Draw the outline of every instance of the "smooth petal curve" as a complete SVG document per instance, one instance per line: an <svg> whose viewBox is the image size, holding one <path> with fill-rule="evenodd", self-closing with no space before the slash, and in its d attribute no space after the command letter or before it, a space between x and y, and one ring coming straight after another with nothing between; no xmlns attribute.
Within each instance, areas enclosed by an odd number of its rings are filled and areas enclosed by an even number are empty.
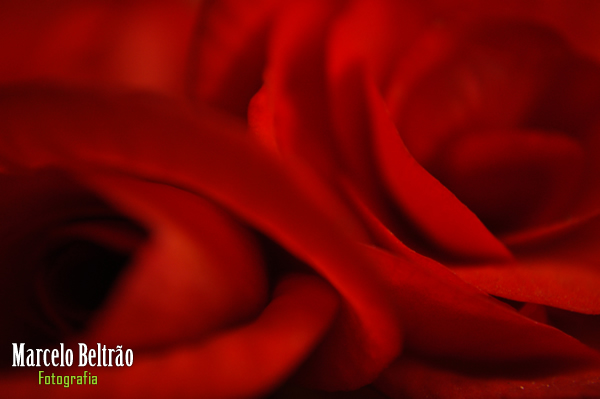
<svg viewBox="0 0 600 399"><path fill-rule="evenodd" d="M278 152L283 156L296 158L309 165L320 174L333 181L332 177L339 175L340 169L335 143L330 134L330 121L323 68L325 60L325 42L329 23L341 6L342 1L324 2L309 1L289 3L277 20L268 50L269 60L264 72L264 84L253 103L249 117L251 124L267 131L274 130ZM303 30L306 25L311 26L309 35ZM257 132L263 136L270 133ZM269 125L263 121L273 121Z"/></svg>
<svg viewBox="0 0 600 399"><path fill-rule="evenodd" d="M463 0L442 1L438 0L429 0L421 3L425 11L433 15L444 14L447 18L466 22L481 19L491 16L527 20L554 28L567 38L578 51L600 60L600 53L598 43L600 43L600 31L596 22L600 13L600 8L597 3L593 1L565 2L561 0L512 0L500 2L490 2Z"/></svg>
<svg viewBox="0 0 600 399"><path fill-rule="evenodd" d="M484 9L474 20L452 20L456 16L451 10L445 33L438 32L438 46L432 46L424 39L399 63L396 77L386 98L400 134L413 157L472 210L495 235L507 238L506 244L522 247L528 244L527 240L537 241L558 234L574 225L574 220L584 221L597 211L597 167L593 154L597 146L592 131L597 115L599 75L597 65L572 49L564 38L549 26L499 13L486 13ZM533 167L520 166L529 173L504 173L474 166L481 179L468 180L469 172L461 169L452 176L452 169L467 156L495 157L508 155L516 160L523 149L537 153L535 157L527 156ZM543 161L540 151L549 153L531 140L519 150L512 139L511 151L505 152L499 142L486 149L483 140L486 132L516 130L537 132L545 134L547 143L554 147L554 162ZM548 179L561 182L551 193L531 192L531 188ZM468 141L470 135L479 136L479 147L461 151L456 145L463 140ZM538 209L524 211L537 196L539 204ZM550 179L542 177L553 170L553 164L562 164ZM507 226L507 218L519 221L522 225ZM501 192L494 194L486 185ZM510 134L502 133L503 137L508 141ZM426 54L431 59L423 63ZM539 211L546 215L531 215ZM513 189L519 185L526 188ZM515 195L509 198L514 189Z"/></svg>
<svg viewBox="0 0 600 399"><path fill-rule="evenodd" d="M241 323L256 316L266 303L268 292L266 270L256 240L246 228L220 208L205 199L174 187L113 175L87 175L84 183L96 189L125 213L145 226L150 233L149 241L140 251L114 289L109 301L95 317L93 324L89 328L89 339L106 344L119 344L135 349L155 348L179 342L196 341L215 331Z"/></svg>
<svg viewBox="0 0 600 399"><path fill-rule="evenodd" d="M263 0L250 3L237 0L228 0L224 1L208 1L203 4L192 50L188 83L191 97L225 110L241 118L246 117L250 100L261 86L263 71L267 57L268 34L277 13L286 2L279 0Z"/></svg>
<svg viewBox="0 0 600 399"><path fill-rule="evenodd" d="M349 1L332 23L326 42L326 56L325 63L327 83L326 92L331 97L330 101L332 126L329 133L335 141L335 146L345 171L351 178L353 184L369 204L370 208L375 208L380 217L383 213L381 199L377 196L379 179L375 177L377 172L373 158L368 121L361 109L364 105L361 101L363 89L355 84L355 76L357 70L370 76L381 89L387 85L394 66L416 34L420 29L421 17L408 2L370 1Z"/></svg>
<svg viewBox="0 0 600 399"><path fill-rule="evenodd" d="M546 357L583 364L600 359L598 353L575 339L552 327L534 321L521 315L512 308L488 296L483 292L463 281L447 268L406 248L402 256L390 254L374 248L365 247L365 251L379 271L396 287L394 297L404 321L405 345L414 353L434 357L484 361L507 361L516 359Z"/></svg>
<svg viewBox="0 0 600 399"><path fill-rule="evenodd" d="M274 298L257 319L249 324L221 334L200 344L186 345L166 353L134 355L134 365L129 368L97 368L92 374L97 376L98 384L90 387L74 386L67 389L61 386L48 386L31 383L32 375L1 379L0 384L4 396L9 398L33 397L38 395L51 398L80 398L85 390L85 396L91 398L162 398L167 397L190 398L235 398L261 395L266 393L291 373L317 343L333 319L339 302L335 291L320 279L314 277L295 275L280 283L275 292ZM158 382L169 381L168 384L152 382Z"/></svg>
<svg viewBox="0 0 600 399"><path fill-rule="evenodd" d="M486 226L502 239L502 231L521 231L530 226L548 225L553 221L565 219L565 214L570 215L583 179L585 167L585 153L578 141L566 135L547 131L532 131L521 129L493 131L478 131L467 134L446 145L447 151L444 171L440 173L440 177L448 188L484 222Z"/></svg>
<svg viewBox="0 0 600 399"><path fill-rule="evenodd" d="M600 285L600 274L595 266L570 263L557 260L548 259L533 261L521 261L511 264L454 268L453 269L463 280L493 295L517 301L536 303L587 314L600 314L600 293L597 289Z"/></svg>
<svg viewBox="0 0 600 399"><path fill-rule="evenodd" d="M491 294L513 300L536 303L587 314L600 314L600 297L597 290L600 285L600 273L598 269L598 260L599 252L597 243L600 236L600 222L596 216L568 233L564 233L557 239L542 243L516 256L515 262L500 265L486 264L452 268L462 279Z"/></svg>
<svg viewBox="0 0 600 399"><path fill-rule="evenodd" d="M366 94L368 99L369 109L371 114L374 146L380 168L388 188L400 207L419 229L444 249L456 254L473 258L493 258L505 260L511 259L511 255L501 242L494 237L474 214L432 176L418 164L405 147L400 135L390 118L383 100L373 85L366 83Z"/></svg>
<svg viewBox="0 0 600 399"><path fill-rule="evenodd" d="M485 397L495 397L508 399L525 398L529 399L540 398L566 399L590 398L600 396L600 371L597 367L571 370L567 369L539 375L528 370L518 370L519 364L514 364L512 372L505 370L499 372L486 374L481 365L475 365L470 369L461 369L458 364L454 367L420 359L403 358L395 363L381 375L375 385L391 398L406 399L426 397L444 399L477 399ZM546 365L542 362L537 366L542 368Z"/></svg>
<svg viewBox="0 0 600 399"><path fill-rule="evenodd" d="M39 345L61 339L78 331L87 324L94 311L105 299L106 291L118 276L123 266L145 242L145 233L142 227L127 219L97 195L79 184L66 174L56 170L41 170L32 172L0 174L0 217L2 221L0 229L0 256L2 263L0 270L2 305L0 309L2 319L6 321L1 332L2 342L25 342L29 345ZM83 257L83 262L88 264L87 272L80 273L69 265L79 263L77 252L83 245L92 257ZM86 279L94 279L93 289L82 291L81 286ZM6 344L0 351L3 356L10 356L11 348ZM90 249L90 242L98 245ZM94 264L95 258L103 260Z"/></svg>
<svg viewBox="0 0 600 399"><path fill-rule="evenodd" d="M228 123L219 122L208 116L199 120L169 103L146 98L108 97L74 92L30 89L5 91L1 103L3 125L1 158L9 165L27 167L54 165L84 173L83 167L118 170L138 177L182 187L191 192L204 194L268 235L313 268L337 289L344 301L340 317L320 350L324 352L322 368L331 372L327 382L328 389L346 389L367 384L397 355L400 349L400 326L388 298L387 283L376 274L350 238L357 236L352 220L342 219L338 221L339 210L322 208L330 202L321 203L319 192L326 186L313 183L314 179L293 166L276 159L249 137L242 135ZM332 364L345 364L343 369L334 368Z"/></svg>

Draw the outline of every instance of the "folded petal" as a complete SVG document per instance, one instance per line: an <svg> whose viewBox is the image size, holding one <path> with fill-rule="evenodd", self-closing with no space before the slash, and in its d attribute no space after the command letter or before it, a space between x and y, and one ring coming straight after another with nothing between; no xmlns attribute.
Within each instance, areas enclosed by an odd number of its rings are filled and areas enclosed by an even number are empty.
<svg viewBox="0 0 600 399"><path fill-rule="evenodd" d="M587 314L600 314L600 294L598 290L600 283L600 274L597 269L597 265L576 264L552 259L538 260L524 260L509 264L453 268L456 273L464 280L493 295L517 301L536 303Z"/></svg>
<svg viewBox="0 0 600 399"><path fill-rule="evenodd" d="M428 397L444 399L475 399L485 397L518 398L556 398L565 399L590 398L600 396L600 368L596 367L570 369L567 365L558 369L540 373L543 369L548 367L547 360L539 361L535 364L528 364L529 370L523 368L524 362L516 363L503 369L487 371L484 366L477 364L467 366L450 362L438 362L406 357L397 361L381 375L376 384L379 389L391 398L407 399Z"/></svg>
<svg viewBox="0 0 600 399"><path fill-rule="evenodd" d="M113 290L109 302L96 314L93 324L88 327L88 339L113 346L120 344L133 349L159 347L192 340L196 342L203 337L220 329L241 323L256 316L267 300L268 293L266 268L259 251L257 241L245 227L217 206L198 196L171 186L112 175L88 175L85 183L95 188L125 214L147 228L149 232L148 242L136 256Z"/></svg>
<svg viewBox="0 0 600 399"><path fill-rule="evenodd" d="M328 25L341 7L342 1L324 2L291 2L279 16L277 23L273 28L272 39L268 48L268 63L265 68L264 77L265 83L250 107L249 123L260 136L265 136L264 130L273 130L278 152L283 156L302 160L327 178L339 174L338 156L334 141L330 133L330 120L324 70L325 54L326 47L324 42L328 31ZM305 28L308 24L311 28L308 35Z"/></svg>
<svg viewBox="0 0 600 399"><path fill-rule="evenodd" d="M406 248L403 255L393 255L378 249L364 247L372 263L396 288L394 296L404 323L405 345L407 351L432 357L495 362L502 362L518 359L548 357L583 364L598 358L598 353L575 339L552 327L534 321L518 313L511 307L498 301L463 281L447 268Z"/></svg>
<svg viewBox="0 0 600 399"><path fill-rule="evenodd" d="M414 159L405 146L399 133L389 116L385 103L372 84L366 83L366 94L370 115L372 119L373 145L382 175L388 189L403 213L424 235L446 251L459 257L508 259L512 257L507 249L496 239L474 214L437 180L432 176Z"/></svg>
<svg viewBox="0 0 600 399"><path fill-rule="evenodd" d="M263 71L267 57L268 38L275 15L286 2L279 0L263 0L251 3L237 0L205 2L201 9L200 20L196 29L189 68L189 84L190 96L227 111L242 118L246 118L249 101L261 86Z"/></svg>
<svg viewBox="0 0 600 399"><path fill-rule="evenodd" d="M388 284L374 273L367 259L362 256L353 242L361 233L354 220L343 218L344 212L330 207L332 203L320 199L336 197L331 192L321 195L325 186L291 165L277 160L249 137L239 134L237 125L207 115L200 120L167 102L145 97L108 97L86 93L34 88L24 89L15 88L2 93L2 152L0 156L8 165L33 168L48 165L60 166L85 179L86 170L116 170L127 175L177 186L193 193L204 194L267 235L310 266L333 285L343 299L342 313L320 349L322 353L321 370L329 370L331 378L321 382L330 389L356 387L369 383L400 351L400 328L385 288Z"/></svg>
<svg viewBox="0 0 600 399"><path fill-rule="evenodd" d="M92 191L79 184L67 174L54 169L0 174L0 217L2 221L0 228L0 257L3 263L0 269L1 299L0 316L5 322L1 332L2 342L25 342L29 345L44 345L81 331L93 315L106 301L106 296L133 256L146 243L146 230L120 213ZM10 356L11 346L5 345L0 351L3 355Z"/></svg>
<svg viewBox="0 0 600 399"><path fill-rule="evenodd" d="M598 239L600 235L600 221L595 217L555 239L543 242L516 256L516 261L506 264L497 264L457 267L453 269L462 279L491 294L517 301L536 303L585 314L600 314L600 298L598 291L600 284Z"/></svg>
<svg viewBox="0 0 600 399"><path fill-rule="evenodd" d="M263 395L285 379L307 355L326 331L334 317L338 302L337 295L331 287L318 278L296 275L281 282L275 291L274 298L257 319L251 323L223 333L202 343L184 345L164 353L134 353L134 365L124 368L97 368L87 372L97 376L98 385L64 387L40 385L30 380L37 377L37 371L19 377L13 376L0 380L3 395L8 398L40 396L57 398L80 397L85 389L85 397L96 398L114 397L119 398L161 398L175 396L181 398L233 398ZM74 373L71 368L70 372L82 376L84 368Z"/></svg>

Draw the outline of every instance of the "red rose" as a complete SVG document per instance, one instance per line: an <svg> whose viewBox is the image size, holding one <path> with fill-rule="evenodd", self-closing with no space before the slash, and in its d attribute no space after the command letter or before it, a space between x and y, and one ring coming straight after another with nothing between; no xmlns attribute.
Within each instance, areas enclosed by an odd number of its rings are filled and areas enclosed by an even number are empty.
<svg viewBox="0 0 600 399"><path fill-rule="evenodd" d="M221 1L195 5L157 1L148 6L138 2L59 2L31 17L25 2L9 6L3 36L20 38L5 48L0 93L0 185L2 189L3 354L10 360L13 341L37 348L96 343L134 349L135 365L118 368L92 368L99 385L85 387L85 397L183 397L328 396L323 391L352 391L350 397L594 397L600 395L597 330L600 303L594 269L596 146L597 45L589 10L578 5L519 3L488 4L393 1ZM46 386L35 368L15 371L6 364L0 383L3 394L10 397L81 397L82 387ZM59 375L81 374L74 366Z"/></svg>
<svg viewBox="0 0 600 399"><path fill-rule="evenodd" d="M123 68L142 74L153 68L126 59L120 67L107 67L124 37L120 28L93 25L99 8L103 18L132 21L145 13L134 3L112 9L113 3L87 4L71 10L68 2L48 8L30 28L38 30L10 55L3 71L4 84L0 89L0 173L2 225L2 354L6 360L0 382L3 397L255 397L273 392L304 364L300 377L307 381L323 380L328 386L358 388L371 382L400 353L401 328L393 303L387 299L389 287L359 243L369 241L359 220L328 185L299 165L275 157L245 132L247 128L237 117L162 96L182 96L168 78L175 67L164 48L153 48L168 67L148 76L148 80L136 81ZM58 348L59 342L74 350L77 364L77 343L133 350L135 362L129 367L87 367L57 368L41 365L10 368L15 361L13 343L30 350ZM106 39L100 52L87 38L73 47L64 43L68 36L46 41L47 32L70 31L72 25ZM133 42L131 51L153 43L145 27L156 25L160 19L144 19L133 36L149 39ZM84 371L97 377L97 385L82 387L63 376L82 376ZM98 70L82 62L90 54L97 55ZM26 16L20 3L11 9L12 17ZM57 47L63 59L44 58L35 51L50 55ZM155 3L160 10L170 9L166 3ZM44 62L57 62L54 69ZM7 37L16 31L6 28Z"/></svg>
<svg viewBox="0 0 600 399"><path fill-rule="evenodd" d="M99 381L85 396L104 397L120 393L125 397L236 397L261 394L273 389L294 371L320 341L317 366L328 370L328 380L366 383L398 353L400 341L396 317L385 299L385 287L355 243L361 232L332 196L303 173L276 160L243 135L243 126L205 114L199 119L167 101L147 95L112 96L80 90L20 86L2 89L4 192L9 193L4 200L4 295L17 306L5 309L4 344L9 347L12 342L49 346L61 341L101 343L113 348L118 345L135 350L135 364L130 368L92 368ZM40 394L61 397L82 395L80 390L38 385L37 372L3 378L3 391L11 396ZM104 297L118 275L109 296Z"/></svg>
<svg viewBox="0 0 600 399"><path fill-rule="evenodd" d="M600 280L597 267L599 168L596 158L600 150L598 108L600 101L600 31L597 24L600 10L594 2L564 2L386 1L281 2L265 0L250 9L235 1L217 2L207 17L198 57L197 97L243 117L248 107L248 122L256 137L281 158L301 160L323 176L355 209L370 233L375 267L396 286L396 299L404 325L404 354L377 379L376 386L392 397L595 397L600 395L598 371Z"/></svg>

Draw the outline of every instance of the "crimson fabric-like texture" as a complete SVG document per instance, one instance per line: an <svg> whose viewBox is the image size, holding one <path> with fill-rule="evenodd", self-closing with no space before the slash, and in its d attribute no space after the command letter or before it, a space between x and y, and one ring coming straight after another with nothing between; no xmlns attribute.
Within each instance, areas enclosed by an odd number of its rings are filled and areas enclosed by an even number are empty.
<svg viewBox="0 0 600 399"><path fill-rule="evenodd" d="M0 239L1 397L18 398L443 398L600 398L600 19L600 5L591 0L256 0L10 1L0 2ZM81 342L132 349L135 361L129 367L12 367L13 343L25 343L25 348L74 348ZM40 373L80 376L85 370L97 377L97 385L45 384Z"/></svg>

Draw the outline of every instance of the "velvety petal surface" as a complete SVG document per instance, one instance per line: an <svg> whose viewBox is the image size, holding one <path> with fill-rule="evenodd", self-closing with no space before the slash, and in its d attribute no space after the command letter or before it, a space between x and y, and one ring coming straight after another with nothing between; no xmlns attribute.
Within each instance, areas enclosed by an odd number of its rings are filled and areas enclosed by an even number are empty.
<svg viewBox="0 0 600 399"><path fill-rule="evenodd" d="M202 4L198 23L196 28L189 66L188 89L191 97L225 110L241 118L246 117L250 100L262 85L263 72L267 59L267 49L273 22L278 12L286 3L281 0L263 0L251 2L236 0L207 1Z"/></svg>
<svg viewBox="0 0 600 399"><path fill-rule="evenodd" d="M599 252L597 243L600 236L600 224L596 216L567 234L563 233L560 238L544 243L517 257L516 262L507 264L458 267L452 269L464 280L491 294L518 301L536 303L585 314L600 314L598 290L600 282L600 275L598 258Z"/></svg>
<svg viewBox="0 0 600 399"><path fill-rule="evenodd" d="M183 345L165 352L136 354L132 368L97 368L90 372L98 378L98 384L93 386L74 385L66 389L62 386L49 386L32 383L32 378L37 378L37 372L29 371L20 377L4 378L0 382L5 397L16 398L40 395L59 398L78 397L104 398L108 396L120 398L161 398L174 396L182 398L232 398L261 395L272 389L288 375L308 353L326 330L334 315L338 301L335 291L327 284L315 277L296 275L280 283L276 290L273 299L257 319L251 323L223 333L201 343Z"/></svg>
<svg viewBox="0 0 600 399"><path fill-rule="evenodd" d="M594 153L597 147L589 132L597 118L591 110L598 105L598 67L570 48L568 42L549 26L526 21L503 13L491 14L483 12L478 19L454 21L451 16L440 28L426 30L415 49L398 63L397 72L385 97L404 143L414 158L475 213L487 227L507 244L520 246L569 229L575 224L584 222L597 212L597 179ZM419 65L418 73L412 73L411 65ZM477 159L483 162L467 165ZM428 44L431 40L438 45Z"/></svg>
<svg viewBox="0 0 600 399"><path fill-rule="evenodd" d="M155 0L149 1L80 1L62 0L50 2L28 1L4 1L0 24L0 50L3 55L0 65L0 81L7 82L30 80L58 80L69 84L113 86L125 85L131 87L155 90L173 95L183 95L188 52L198 6L196 2Z"/></svg>
<svg viewBox="0 0 600 399"><path fill-rule="evenodd" d="M0 350L3 356L10 358L12 349L11 342L26 342L30 345L44 345L80 331L88 323L91 316L105 301L106 292L123 271L125 265L146 240L146 233L142 227L121 214L100 197L79 184L66 174L56 170L40 170L0 175L0 190L2 194L0 202L2 225L0 229L1 285L2 306L0 312L2 319L6 321L0 334L5 345ZM82 264L86 265L85 271L77 268Z"/></svg>
<svg viewBox="0 0 600 399"><path fill-rule="evenodd" d="M202 193L216 201L248 223L267 234L329 281L343 299L340 316L320 348L322 362L315 374L327 388L354 388L369 382L398 354L400 343L400 327L388 298L385 280L373 272L369 263L350 240L360 230L352 229L352 220L336 219L341 213L333 209L323 209L330 202L320 203L319 191L325 186L316 184L299 170L277 160L261 147L234 129L240 129L208 116L199 121L169 103L146 97L109 97L59 90L17 88L5 91L2 99L3 141L2 159L11 164L32 168L47 165L58 165L86 178L83 167L104 170L117 170L122 173L177 186L195 193Z"/></svg>
<svg viewBox="0 0 600 399"><path fill-rule="evenodd" d="M518 313L511 307L487 295L480 290L466 283L447 268L406 248L402 256L390 254L381 250L365 247L372 263L396 288L394 296L405 326L405 345L408 351L420 355L490 362L501 362L522 359L551 358L560 363L566 361L584 364L590 361L599 361L597 352L564 333L547 325L534 321Z"/></svg>
<svg viewBox="0 0 600 399"><path fill-rule="evenodd" d="M274 136L277 151L284 157L300 160L309 165L328 180L338 176L340 168L335 142L330 133L331 124L324 69L325 53L325 39L329 29L328 25L342 6L343 1L324 2L311 1L289 3L279 16L273 30L272 40L268 48L268 63L264 72L264 84L257 96L251 103L249 118L250 125L259 137ZM306 30L306 25L312 29ZM267 133L270 129L274 133Z"/></svg>
<svg viewBox="0 0 600 399"><path fill-rule="evenodd" d="M430 362L407 357L396 362L380 376L376 384L379 389L391 398L406 399L425 397L443 399L507 398L559 398L563 399L592 398L600 395L600 372L597 367L571 370L567 367L558 371L538 374L522 370L522 364L518 363L499 371L487 371L480 365L473 365L465 367L458 364ZM545 368L544 361L540 361L535 367L539 370Z"/></svg>
<svg viewBox="0 0 600 399"><path fill-rule="evenodd" d="M457 19L463 22L485 18L490 16L497 17L505 17L526 20L552 27L559 32L579 51L598 60L600 56L599 50L600 32L595 22L600 14L600 10L597 3L591 0L583 0L571 2L566 2L562 0L514 0L499 2L460 0L445 1L441 0L419 2L427 13L436 16L442 15L448 20Z"/></svg>
<svg viewBox="0 0 600 399"><path fill-rule="evenodd" d="M150 233L149 242L143 247L116 286L109 301L95 317L93 324L88 329L89 340L115 345L121 344L134 349L158 348L186 341L196 341L215 331L250 320L264 307L268 294L266 270L257 241L246 228L217 206L198 196L171 186L112 175L86 176L85 183L95 188L131 217L145 225Z"/></svg>
<svg viewBox="0 0 600 399"><path fill-rule="evenodd" d="M390 118L383 100L372 85L367 83L365 93L368 99L372 121L374 147L383 177L390 191L407 216L426 236L444 249L458 256L470 256L474 258L487 258L510 259L510 253L489 231L471 211L467 208L449 191L418 164L408 151Z"/></svg>

